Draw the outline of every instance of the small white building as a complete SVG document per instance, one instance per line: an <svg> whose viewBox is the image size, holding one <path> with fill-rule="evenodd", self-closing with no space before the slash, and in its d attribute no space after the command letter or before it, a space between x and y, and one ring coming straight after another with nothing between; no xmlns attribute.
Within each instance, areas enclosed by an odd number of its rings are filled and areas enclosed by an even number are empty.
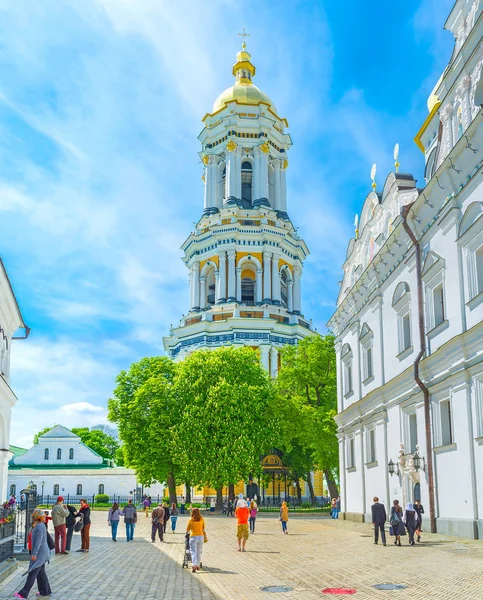
<svg viewBox="0 0 483 600"><path fill-rule="evenodd" d="M401 504L419 497L425 509L426 528L432 520L439 532L483 539L483 131L482 106L483 102L483 8L480 0L457 0L444 26L455 36L455 48L449 64L428 100L429 115L414 139L426 158L425 188L418 188L412 176L394 172L388 176L382 192L372 191L364 202L358 231L349 244L336 312L328 323L336 336L338 376L338 414L342 511L348 519L370 520L370 509L374 494L390 506L396 497Z"/></svg>
<svg viewBox="0 0 483 600"><path fill-rule="evenodd" d="M10 386L10 365L11 347L15 332L20 328L24 328L26 332L25 338L28 334L28 329L25 325L17 302L2 260L0 258L0 500L7 500L7 476L8 462L12 454L9 449L11 418L12 411L17 399Z"/></svg>
<svg viewBox="0 0 483 600"><path fill-rule="evenodd" d="M43 496L85 496L89 498L100 493L112 495L130 496L138 486L135 472L128 468L115 466L113 461L105 459L82 443L80 438L65 427L58 425L38 438L38 443L22 454L18 454L11 459L8 469L8 492L16 495L18 499L21 490L29 486Z"/></svg>

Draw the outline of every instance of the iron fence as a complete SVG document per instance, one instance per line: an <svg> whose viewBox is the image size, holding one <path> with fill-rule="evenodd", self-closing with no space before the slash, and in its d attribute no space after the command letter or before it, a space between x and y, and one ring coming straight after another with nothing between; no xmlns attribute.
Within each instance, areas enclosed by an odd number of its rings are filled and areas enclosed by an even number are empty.
<svg viewBox="0 0 483 600"><path fill-rule="evenodd" d="M15 521L16 512L12 506L0 508L0 563L8 559L13 557L14 551L14 545L16 524Z"/></svg>

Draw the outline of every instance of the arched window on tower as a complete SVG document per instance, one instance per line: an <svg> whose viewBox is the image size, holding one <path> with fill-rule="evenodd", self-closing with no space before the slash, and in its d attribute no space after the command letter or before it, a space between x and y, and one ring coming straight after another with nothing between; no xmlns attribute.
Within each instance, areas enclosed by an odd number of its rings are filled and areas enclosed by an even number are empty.
<svg viewBox="0 0 483 600"><path fill-rule="evenodd" d="M242 278L242 303L249 306L253 306L255 303L255 281L250 278Z"/></svg>
<svg viewBox="0 0 483 600"><path fill-rule="evenodd" d="M252 208L252 181L253 177L252 166L249 161L244 161L241 167L242 189L242 200L243 208L247 209Z"/></svg>
<svg viewBox="0 0 483 600"><path fill-rule="evenodd" d="M215 269L211 268L206 275L206 307L212 306L215 304L216 284L216 280Z"/></svg>

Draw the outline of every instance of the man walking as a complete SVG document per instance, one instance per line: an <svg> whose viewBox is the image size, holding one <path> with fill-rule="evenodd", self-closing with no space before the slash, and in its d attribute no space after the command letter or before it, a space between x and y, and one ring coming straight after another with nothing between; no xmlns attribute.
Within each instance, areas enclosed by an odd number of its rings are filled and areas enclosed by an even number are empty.
<svg viewBox="0 0 483 600"><path fill-rule="evenodd" d="M380 503L378 496L373 498L374 503L371 508L372 514L372 520L374 527L374 544L378 544L379 532L381 532L381 537L383 546L386 546L385 523L387 519L386 511L384 505Z"/></svg>
<svg viewBox="0 0 483 600"><path fill-rule="evenodd" d="M238 551L245 552L245 546L249 536L249 525L248 527L249 510L244 499L242 494L240 494L237 503L235 513L237 520L237 529Z"/></svg>
<svg viewBox="0 0 483 600"><path fill-rule="evenodd" d="M152 511L152 528L151 537L153 544L156 539L156 531L158 534L160 542L164 541L164 529L165 511L162 503L159 503L157 507Z"/></svg>
<svg viewBox="0 0 483 600"><path fill-rule="evenodd" d="M120 514L124 516L124 520L126 527L126 536L128 542L133 540L134 531L135 525L137 521L137 512L136 508L133 504L132 499L128 499L128 504L124 508L124 509Z"/></svg>
<svg viewBox="0 0 483 600"><path fill-rule="evenodd" d="M69 511L67 507L63 505L63 497L59 496L56 503L52 509L52 518L55 534L55 554L70 554L66 549L67 538L66 537L67 532L66 529L66 519L69 515Z"/></svg>

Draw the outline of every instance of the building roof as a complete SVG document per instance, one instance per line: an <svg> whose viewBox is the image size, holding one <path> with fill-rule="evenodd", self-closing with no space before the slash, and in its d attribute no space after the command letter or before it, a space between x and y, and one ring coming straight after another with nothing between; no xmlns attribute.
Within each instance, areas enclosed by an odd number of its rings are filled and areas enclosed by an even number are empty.
<svg viewBox="0 0 483 600"><path fill-rule="evenodd" d="M56 425L50 430L41 436L39 436L39 440L50 438L66 438L79 439L81 438L65 427L61 425Z"/></svg>
<svg viewBox="0 0 483 600"><path fill-rule="evenodd" d="M25 328L26 326L18 304L17 300L10 281L4 264L0 257L0 271L3 271L4 275L9 287L11 294L18 316L20 323L19 327Z"/></svg>
<svg viewBox="0 0 483 600"><path fill-rule="evenodd" d="M11 445L9 447L9 451L13 453L14 456L21 456L27 452L28 450L23 448Z"/></svg>

